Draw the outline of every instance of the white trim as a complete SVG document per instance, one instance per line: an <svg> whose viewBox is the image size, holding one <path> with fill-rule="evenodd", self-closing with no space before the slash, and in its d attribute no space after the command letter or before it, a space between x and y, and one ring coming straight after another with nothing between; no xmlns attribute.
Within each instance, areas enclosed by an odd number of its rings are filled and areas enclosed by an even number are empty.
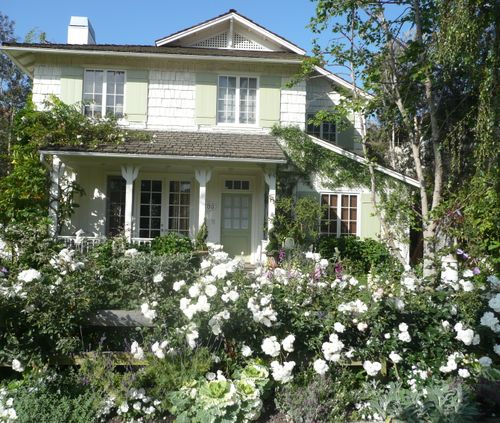
<svg viewBox="0 0 500 423"><path fill-rule="evenodd" d="M329 71L321 67L315 65L314 70L331 80L337 84L347 89L351 90L355 89L354 88L353 84L341 78ZM373 96L362 89L358 88L360 95L366 99L371 100L374 98Z"/></svg>
<svg viewBox="0 0 500 423"><path fill-rule="evenodd" d="M40 150L40 153L45 154L64 156L78 156L101 157L129 158L148 159L171 159L175 160L208 161L233 162L258 163L286 163L286 160L276 159L240 158L230 158L206 156L187 156L165 155L137 154L116 153L84 152L67 151L47 150Z"/></svg>
<svg viewBox="0 0 500 423"><path fill-rule="evenodd" d="M300 48L254 23L234 12L229 13L224 15L175 34L174 34L155 41L156 46L162 46L185 37L231 19L234 19L243 25L248 27L261 35L294 52L301 55L305 55L306 51Z"/></svg>
<svg viewBox="0 0 500 423"><path fill-rule="evenodd" d="M310 139L316 144L327 149L343 156L351 159L356 161L361 164L368 165L369 161L365 158L357 155L349 151L343 149L330 143L317 138L311 135L307 134ZM377 164L374 164L374 168L379 171L392 177L415 187L420 188L420 182L413 178L404 175L400 173ZM60 152L56 154L61 154Z"/></svg>

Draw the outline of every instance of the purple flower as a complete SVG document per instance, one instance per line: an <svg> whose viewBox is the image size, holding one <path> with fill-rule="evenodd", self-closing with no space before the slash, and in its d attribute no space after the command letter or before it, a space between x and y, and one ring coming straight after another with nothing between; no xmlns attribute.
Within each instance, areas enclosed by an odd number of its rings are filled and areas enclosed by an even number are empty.
<svg viewBox="0 0 500 423"><path fill-rule="evenodd" d="M470 256L461 249L457 249L456 251L457 255L462 256L462 258L466 259L470 258L468 257Z"/></svg>
<svg viewBox="0 0 500 423"><path fill-rule="evenodd" d="M284 261L286 256L286 253L284 249L280 249L278 257L278 263L280 263Z"/></svg>
<svg viewBox="0 0 500 423"><path fill-rule="evenodd" d="M339 262L335 265L335 269L336 277L340 279L342 277L343 271L343 267L341 262Z"/></svg>
<svg viewBox="0 0 500 423"><path fill-rule="evenodd" d="M479 275L481 272L479 268L478 267L474 267L472 271L474 275Z"/></svg>

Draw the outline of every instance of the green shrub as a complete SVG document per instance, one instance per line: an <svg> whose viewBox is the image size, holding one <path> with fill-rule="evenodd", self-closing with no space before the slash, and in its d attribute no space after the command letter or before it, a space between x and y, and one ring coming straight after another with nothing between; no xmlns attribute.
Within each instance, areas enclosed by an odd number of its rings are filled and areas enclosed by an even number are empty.
<svg viewBox="0 0 500 423"><path fill-rule="evenodd" d="M400 273L403 269L392 256L387 247L382 243L373 239L366 239L362 240L356 237L348 236L338 238L334 236L325 236L320 238L318 245L318 251L322 257L329 258L335 257L339 255L343 266L351 273L357 275L366 274L371 270L383 270L389 268L393 268L398 269Z"/></svg>
<svg viewBox="0 0 500 423"><path fill-rule="evenodd" d="M168 234L158 237L153 240L151 244L151 250L159 254L167 255L171 255L179 253L190 253L194 251L194 247L192 241L187 237L182 236L175 233L168 233Z"/></svg>

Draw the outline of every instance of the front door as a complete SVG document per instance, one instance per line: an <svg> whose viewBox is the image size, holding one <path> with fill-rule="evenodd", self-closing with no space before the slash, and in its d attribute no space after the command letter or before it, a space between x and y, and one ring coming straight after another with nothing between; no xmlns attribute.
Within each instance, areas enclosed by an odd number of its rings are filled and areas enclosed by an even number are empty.
<svg viewBox="0 0 500 423"><path fill-rule="evenodd" d="M251 194L222 194L222 200L223 208L222 212L221 233L221 243L228 254L232 256L249 256L251 252Z"/></svg>

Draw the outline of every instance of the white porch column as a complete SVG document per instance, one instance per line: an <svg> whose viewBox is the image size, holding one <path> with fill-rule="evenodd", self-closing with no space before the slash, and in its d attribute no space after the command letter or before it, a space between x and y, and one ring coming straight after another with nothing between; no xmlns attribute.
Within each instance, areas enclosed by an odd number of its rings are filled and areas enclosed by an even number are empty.
<svg viewBox="0 0 500 423"><path fill-rule="evenodd" d="M138 175L139 167L131 165L121 166L121 170L122 176L126 182L125 212L125 223L124 228L125 236L130 243L132 236L132 216L133 194L133 184Z"/></svg>
<svg viewBox="0 0 500 423"><path fill-rule="evenodd" d="M212 171L206 168L200 169L195 169L195 177L199 184L199 199L198 222L198 231L203 224L205 220L206 212L206 185L210 180L212 175Z"/></svg>
<svg viewBox="0 0 500 423"><path fill-rule="evenodd" d="M268 239L269 237L269 233L273 226L273 221L275 214L276 189L276 174L274 169L272 170L267 170L265 174L265 181L269 188L268 203L268 208L267 206L268 213L267 217L268 227Z"/></svg>
<svg viewBox="0 0 500 423"><path fill-rule="evenodd" d="M59 206L60 184L61 175L64 170L64 165L56 154L55 154L52 158L52 168L50 177L51 179L50 194L49 217L51 218L52 222L49 229L51 236L56 236L58 232L58 212Z"/></svg>

